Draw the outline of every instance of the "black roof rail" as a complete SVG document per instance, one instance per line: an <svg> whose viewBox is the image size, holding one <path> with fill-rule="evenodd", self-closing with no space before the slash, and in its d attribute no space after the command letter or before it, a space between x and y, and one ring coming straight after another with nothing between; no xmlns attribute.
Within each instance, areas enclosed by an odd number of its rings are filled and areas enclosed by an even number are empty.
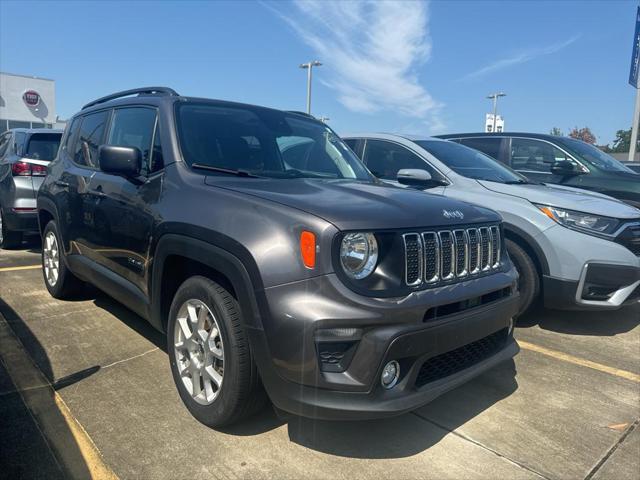
<svg viewBox="0 0 640 480"><path fill-rule="evenodd" d="M315 119L317 118L308 113L301 111L291 110L287 110L287 113L292 113L302 115L311 118Z"/></svg>
<svg viewBox="0 0 640 480"><path fill-rule="evenodd" d="M99 98L83 106L82 110L98 104L119 98L136 94L140 95L145 94L158 94L170 96L178 96L179 94L173 89L166 87L146 87L142 88L139 88L127 90L119 92Z"/></svg>

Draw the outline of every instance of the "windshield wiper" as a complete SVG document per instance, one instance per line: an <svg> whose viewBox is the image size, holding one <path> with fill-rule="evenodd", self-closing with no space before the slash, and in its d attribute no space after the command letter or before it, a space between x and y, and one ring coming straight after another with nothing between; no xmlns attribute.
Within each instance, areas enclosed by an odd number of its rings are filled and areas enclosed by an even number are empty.
<svg viewBox="0 0 640 480"><path fill-rule="evenodd" d="M259 176L254 174L246 170L237 169L237 170L224 168L222 167L217 167L198 163L194 163L190 165L193 168L223 173L244 177L259 178L263 178Z"/></svg>

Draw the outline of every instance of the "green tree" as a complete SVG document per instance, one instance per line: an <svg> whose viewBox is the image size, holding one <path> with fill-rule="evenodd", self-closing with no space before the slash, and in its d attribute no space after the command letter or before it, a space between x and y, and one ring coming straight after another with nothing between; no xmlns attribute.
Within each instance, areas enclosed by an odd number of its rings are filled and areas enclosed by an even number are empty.
<svg viewBox="0 0 640 480"><path fill-rule="evenodd" d="M616 133L616 137L613 142L611 150L615 153L625 153L630 151L631 139L631 129L626 130L618 130Z"/></svg>
<svg viewBox="0 0 640 480"><path fill-rule="evenodd" d="M569 137L576 139L581 140L592 145L596 143L596 138L595 136L588 127L580 128L575 127L569 132Z"/></svg>
<svg viewBox="0 0 640 480"><path fill-rule="evenodd" d="M561 129L557 127L553 127L550 131L550 135L559 136L564 136L564 135Z"/></svg>

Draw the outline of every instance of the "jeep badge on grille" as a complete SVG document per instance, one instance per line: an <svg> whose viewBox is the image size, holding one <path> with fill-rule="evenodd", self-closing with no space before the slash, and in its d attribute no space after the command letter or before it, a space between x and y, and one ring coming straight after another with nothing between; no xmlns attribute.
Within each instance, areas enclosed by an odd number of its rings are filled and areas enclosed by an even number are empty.
<svg viewBox="0 0 640 480"><path fill-rule="evenodd" d="M450 219L455 218L459 219L463 219L464 215L461 211L457 210L442 210L442 213L445 218Z"/></svg>

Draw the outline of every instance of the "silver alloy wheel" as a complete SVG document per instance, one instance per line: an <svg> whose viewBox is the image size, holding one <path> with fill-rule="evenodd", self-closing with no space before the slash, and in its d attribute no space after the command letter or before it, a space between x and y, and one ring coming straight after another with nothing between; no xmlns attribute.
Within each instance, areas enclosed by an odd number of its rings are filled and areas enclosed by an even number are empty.
<svg viewBox="0 0 640 480"><path fill-rule="evenodd" d="M224 351L222 337L216 317L205 303L196 299L192 299L185 302L179 309L174 328L174 336L175 358L179 374L187 391L198 404L208 405L214 402L221 390L224 376Z"/></svg>
<svg viewBox="0 0 640 480"><path fill-rule="evenodd" d="M51 287L55 286L58 280L59 272L59 250L56 235L50 230L45 237L43 248L43 265L46 281Z"/></svg>

